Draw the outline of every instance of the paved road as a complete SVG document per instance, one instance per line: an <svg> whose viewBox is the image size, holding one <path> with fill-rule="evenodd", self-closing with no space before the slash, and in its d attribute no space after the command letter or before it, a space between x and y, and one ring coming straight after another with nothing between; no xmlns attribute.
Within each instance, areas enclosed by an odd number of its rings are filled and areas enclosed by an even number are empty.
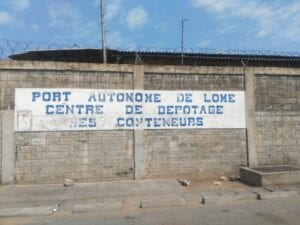
<svg viewBox="0 0 300 225"><path fill-rule="evenodd" d="M299 225L300 217L300 198L289 199L264 200L258 201L251 201L218 205L200 205L180 207L159 208L145 209L124 209L118 212L106 212L90 214L56 214L51 216L18 218L12 218L0 219L0 225L46 225L101 225L155 225L183 225L187 224L194 225L248 225L273 225L280 224Z"/></svg>

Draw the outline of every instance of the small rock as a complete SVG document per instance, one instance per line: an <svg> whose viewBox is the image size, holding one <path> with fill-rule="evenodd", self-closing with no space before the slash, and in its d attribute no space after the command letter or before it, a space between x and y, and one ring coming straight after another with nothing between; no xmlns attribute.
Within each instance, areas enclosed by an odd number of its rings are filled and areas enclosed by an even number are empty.
<svg viewBox="0 0 300 225"><path fill-rule="evenodd" d="M218 181L214 181L213 183L212 181L212 184L217 185L222 185L222 182Z"/></svg>
<svg viewBox="0 0 300 225"><path fill-rule="evenodd" d="M179 179L178 182L183 186L190 186L191 182L191 181L184 179Z"/></svg>
<svg viewBox="0 0 300 225"><path fill-rule="evenodd" d="M227 177L226 176L222 176L218 179L222 181L228 180L227 179Z"/></svg>
<svg viewBox="0 0 300 225"><path fill-rule="evenodd" d="M74 185L74 181L70 179L65 179L63 185L66 187L73 186Z"/></svg>

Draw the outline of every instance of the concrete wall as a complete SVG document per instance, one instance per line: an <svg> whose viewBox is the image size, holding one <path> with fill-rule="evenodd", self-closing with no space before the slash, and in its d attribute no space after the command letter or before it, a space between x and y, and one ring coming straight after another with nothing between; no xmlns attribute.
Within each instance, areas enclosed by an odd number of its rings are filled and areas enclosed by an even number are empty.
<svg viewBox="0 0 300 225"><path fill-rule="evenodd" d="M162 131L154 130L144 132L145 137L146 165L147 177L155 178L156 177L186 177L194 179L199 179L214 176L229 174L236 174L241 165L245 166L247 162L246 147L246 134L245 129L205 129L201 130L166 130ZM166 74L160 73L145 73L145 89L154 90L236 90L244 90L244 78L243 74L209 74L193 73L189 74L185 73L170 73Z"/></svg>
<svg viewBox="0 0 300 225"><path fill-rule="evenodd" d="M145 73L145 89L148 90L244 90L244 79L243 74L216 74L182 73Z"/></svg>
<svg viewBox="0 0 300 225"><path fill-rule="evenodd" d="M291 164L300 165L300 76L278 75L279 76L269 75L256 75L256 102L257 134L257 151L259 164L263 165L286 164Z"/></svg>
<svg viewBox="0 0 300 225"><path fill-rule="evenodd" d="M2 181L2 116L0 111L0 181Z"/></svg>
<svg viewBox="0 0 300 225"><path fill-rule="evenodd" d="M41 183L54 183L58 181L62 181L66 178L74 179L76 181L84 182L108 180L121 179L133 179L134 170L133 147L133 131L85 131L83 132L73 131L71 132L38 132L16 133L15 140L17 149L16 170L16 182L24 184Z"/></svg>
<svg viewBox="0 0 300 225"><path fill-rule="evenodd" d="M157 130L145 131L145 147L147 163L146 165L147 177L151 178L168 177L175 177L173 178L184 177L194 179L200 179L210 177L214 177L222 175L237 174L239 168L247 163L246 156L246 135L244 129L228 129L227 131L222 129L200 129L196 130L167 130L159 131Z"/></svg>
<svg viewBox="0 0 300 225"><path fill-rule="evenodd" d="M0 110L14 109L14 89L17 88L79 88L102 89L132 89L132 73L115 71L117 72L109 71L111 72L99 71L81 71L49 70L45 68L40 70L19 70L14 69L8 70L0 70L0 80L1 84L0 101Z"/></svg>
<svg viewBox="0 0 300 225"><path fill-rule="evenodd" d="M16 132L14 136L15 142L12 148L16 150L14 183L21 184L58 183L67 178L82 182L121 179L133 179L134 174L133 141L133 131L91 131L87 132ZM7 69L0 69L0 110L14 109L14 88L78 88L101 89L132 89L133 85L133 71L122 66L109 69L94 70L89 64L82 67L78 63L76 69L69 65L50 63L34 65L34 62L28 63L7 62L5 65L9 65Z"/></svg>
<svg viewBox="0 0 300 225"><path fill-rule="evenodd" d="M1 118L0 122L0 149L7 159L13 162L7 163L8 181L20 184L55 183L62 182L64 178L70 178L80 182L142 178L178 177L199 179L207 177L216 177L220 175L238 174L238 168L245 165L284 164L300 165L299 154L300 115L299 111L300 99L300 69L258 67L260 68L223 67L144 66L128 65L113 65L69 63L0 61L0 118L4 111L8 119L14 107L14 88L76 88L99 89L135 89L158 90L231 90L235 91L244 90L246 95L245 107L246 111L247 129L198 129L94 131L26 132L16 132L12 134L1 129ZM13 123L13 121L6 121L6 126ZM13 136L14 140L7 138Z"/></svg>

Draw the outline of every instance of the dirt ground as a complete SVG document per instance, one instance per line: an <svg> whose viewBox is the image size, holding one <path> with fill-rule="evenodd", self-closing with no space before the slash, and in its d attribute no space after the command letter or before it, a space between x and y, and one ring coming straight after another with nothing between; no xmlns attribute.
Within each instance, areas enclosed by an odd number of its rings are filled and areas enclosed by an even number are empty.
<svg viewBox="0 0 300 225"><path fill-rule="evenodd" d="M193 180L191 180L191 184L189 186L185 187L184 188L185 191L190 192L196 192L207 191L211 190L212 191L216 191L220 190L220 191L236 189L245 189L250 188L249 186L238 181L229 181L228 178L226 180L214 179ZM212 184L215 182L220 182L221 185Z"/></svg>

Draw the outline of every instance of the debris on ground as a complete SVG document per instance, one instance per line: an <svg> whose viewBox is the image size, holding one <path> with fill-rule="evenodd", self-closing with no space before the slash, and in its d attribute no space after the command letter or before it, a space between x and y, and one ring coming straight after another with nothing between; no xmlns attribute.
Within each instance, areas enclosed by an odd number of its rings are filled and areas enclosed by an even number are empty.
<svg viewBox="0 0 300 225"><path fill-rule="evenodd" d="M58 205L55 205L55 206L52 211L53 212L57 212L58 210Z"/></svg>
<svg viewBox="0 0 300 225"><path fill-rule="evenodd" d="M218 181L214 181L213 183L212 181L212 184L217 185L222 185L222 182Z"/></svg>
<svg viewBox="0 0 300 225"><path fill-rule="evenodd" d="M74 185L74 181L70 179L65 179L63 185L66 187L73 186Z"/></svg>
<svg viewBox="0 0 300 225"><path fill-rule="evenodd" d="M229 179L229 181L239 181L240 179L240 177L238 176L230 176Z"/></svg>
<svg viewBox="0 0 300 225"><path fill-rule="evenodd" d="M178 179L178 182L183 186L190 186L191 185L191 181L190 181L186 179Z"/></svg>
<svg viewBox="0 0 300 225"><path fill-rule="evenodd" d="M223 181L227 180L227 177L226 176L222 176L218 179L221 181Z"/></svg>

